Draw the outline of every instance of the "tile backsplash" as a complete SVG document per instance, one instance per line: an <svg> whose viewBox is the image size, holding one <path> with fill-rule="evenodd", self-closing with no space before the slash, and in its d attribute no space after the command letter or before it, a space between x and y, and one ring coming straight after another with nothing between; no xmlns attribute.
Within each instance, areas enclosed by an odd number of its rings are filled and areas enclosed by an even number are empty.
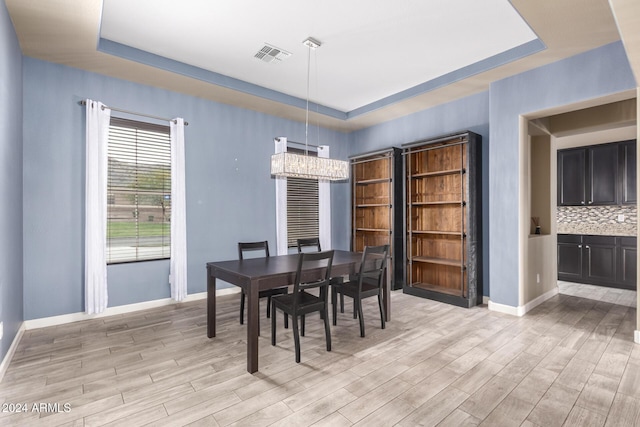
<svg viewBox="0 0 640 427"><path fill-rule="evenodd" d="M623 206L557 206L557 233L562 234L584 234L603 235L636 236L637 232L637 207L625 205ZM624 214L624 221L620 222L618 216Z"/></svg>

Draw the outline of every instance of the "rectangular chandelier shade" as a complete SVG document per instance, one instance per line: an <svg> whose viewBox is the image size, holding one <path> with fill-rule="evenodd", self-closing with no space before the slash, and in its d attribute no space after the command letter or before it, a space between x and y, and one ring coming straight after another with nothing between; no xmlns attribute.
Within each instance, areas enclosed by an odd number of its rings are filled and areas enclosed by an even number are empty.
<svg viewBox="0 0 640 427"><path fill-rule="evenodd" d="M349 176L349 162L327 158L316 157L288 152L282 152L271 156L271 174L280 177L296 177L332 181L348 180Z"/></svg>

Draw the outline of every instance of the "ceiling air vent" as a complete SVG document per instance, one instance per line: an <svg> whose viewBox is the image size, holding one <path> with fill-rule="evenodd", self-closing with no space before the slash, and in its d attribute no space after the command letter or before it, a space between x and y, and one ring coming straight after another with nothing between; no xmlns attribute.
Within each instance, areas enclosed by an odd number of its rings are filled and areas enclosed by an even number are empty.
<svg viewBox="0 0 640 427"><path fill-rule="evenodd" d="M256 58L264 62L270 63L275 61L278 62L286 59L292 55L290 52L285 51L281 49L265 43L265 45L253 56Z"/></svg>

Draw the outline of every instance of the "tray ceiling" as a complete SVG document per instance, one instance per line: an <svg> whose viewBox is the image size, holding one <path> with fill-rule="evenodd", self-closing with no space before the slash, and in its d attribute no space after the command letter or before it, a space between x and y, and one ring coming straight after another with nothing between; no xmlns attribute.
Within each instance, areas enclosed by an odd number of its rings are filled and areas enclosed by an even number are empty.
<svg viewBox="0 0 640 427"><path fill-rule="evenodd" d="M312 3L306 0L226 0L222 1L190 0L175 2L164 0L5 0L24 55L292 119L304 121L308 50L301 42L311 35L323 44L311 56L310 96L314 123L348 132L489 89L489 83L621 39L608 0L511 0L403 0L395 2L380 0L327 1ZM291 53L287 59L267 63L253 57L266 43Z"/></svg>

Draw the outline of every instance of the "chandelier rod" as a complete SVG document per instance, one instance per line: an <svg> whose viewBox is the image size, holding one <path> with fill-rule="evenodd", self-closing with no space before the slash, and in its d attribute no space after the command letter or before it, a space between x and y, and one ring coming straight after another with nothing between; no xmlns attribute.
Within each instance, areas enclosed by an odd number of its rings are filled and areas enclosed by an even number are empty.
<svg viewBox="0 0 640 427"><path fill-rule="evenodd" d="M311 47L308 47L307 75L306 98L306 107L305 130L305 154L309 155L308 154L308 138L309 116L309 104L310 82L310 67Z"/></svg>

